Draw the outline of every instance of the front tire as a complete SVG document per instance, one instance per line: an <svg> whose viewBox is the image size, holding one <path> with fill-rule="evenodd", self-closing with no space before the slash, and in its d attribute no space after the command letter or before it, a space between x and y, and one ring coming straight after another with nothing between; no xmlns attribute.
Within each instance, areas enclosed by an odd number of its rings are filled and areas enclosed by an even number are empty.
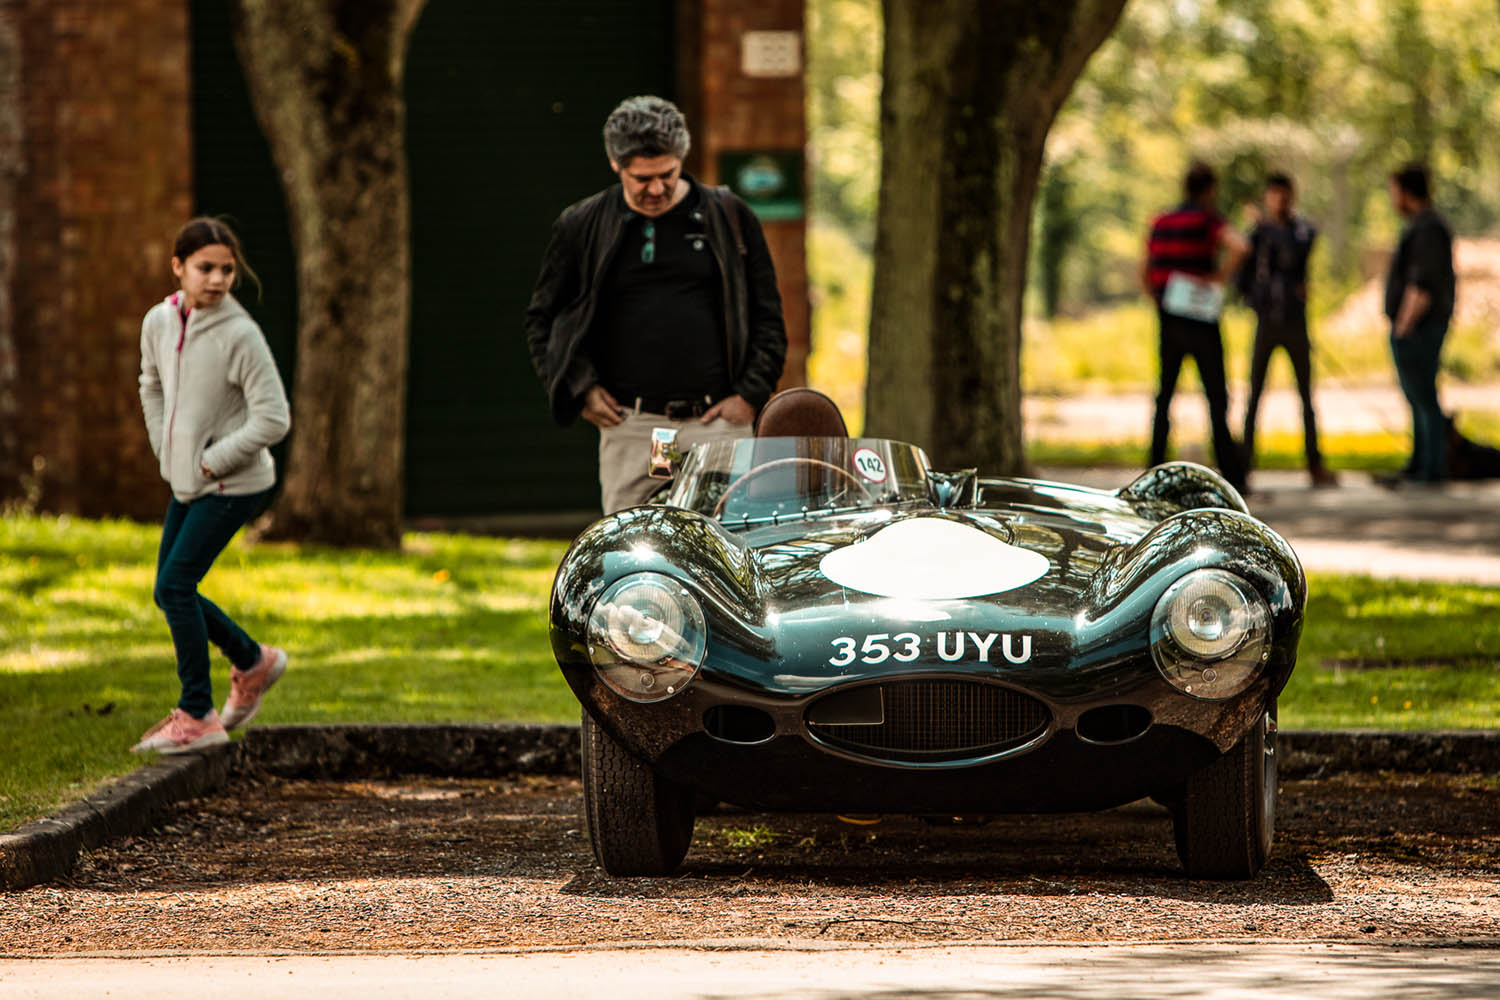
<svg viewBox="0 0 1500 1000"><path fill-rule="evenodd" d="M616 877L669 875L678 868L690 845L695 820L693 791L664 777L629 753L584 710L582 714L581 739L584 804L593 853L601 868Z"/></svg>
<svg viewBox="0 0 1500 1000"><path fill-rule="evenodd" d="M1278 775L1276 757L1276 704L1224 756L1186 780L1181 797L1172 808L1177 851L1189 877L1211 879L1251 879L1261 868L1269 855L1273 838Z"/></svg>

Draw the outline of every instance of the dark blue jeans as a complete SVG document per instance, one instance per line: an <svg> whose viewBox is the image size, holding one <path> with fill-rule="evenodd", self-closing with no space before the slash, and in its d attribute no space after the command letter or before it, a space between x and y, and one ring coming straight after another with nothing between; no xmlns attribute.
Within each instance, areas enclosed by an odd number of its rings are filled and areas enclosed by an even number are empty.
<svg viewBox="0 0 1500 1000"><path fill-rule="evenodd" d="M1440 482L1447 478L1448 421L1441 409L1436 388L1441 348L1447 332L1447 322L1419 321L1406 338L1391 337L1391 346L1399 383L1412 411L1413 452L1407 470L1408 478L1420 482Z"/></svg>
<svg viewBox="0 0 1500 1000"><path fill-rule="evenodd" d="M1215 460L1224 478L1241 491L1246 487L1246 474L1240 447L1234 440L1227 421L1228 398L1221 336L1218 324L1174 316L1159 309L1160 335L1160 389L1157 396L1149 461L1152 466L1165 461L1170 429L1170 406L1183 361L1189 355L1194 359L1208 404Z"/></svg>
<svg viewBox="0 0 1500 1000"><path fill-rule="evenodd" d="M265 508L270 490L245 496L206 496L185 505L173 497L166 512L158 557L154 599L165 615L175 647L181 690L179 708L200 719L214 707L208 646L211 640L240 670L254 667L261 654L259 645L217 606L197 592L198 584L237 531Z"/></svg>

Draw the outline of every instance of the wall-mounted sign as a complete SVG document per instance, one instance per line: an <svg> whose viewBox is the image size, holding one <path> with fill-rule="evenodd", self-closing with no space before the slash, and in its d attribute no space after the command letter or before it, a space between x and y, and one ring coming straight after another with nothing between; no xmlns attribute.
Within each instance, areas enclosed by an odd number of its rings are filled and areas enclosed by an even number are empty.
<svg viewBox="0 0 1500 1000"><path fill-rule="evenodd" d="M762 221L776 221L800 219L804 213L803 186L803 155L801 150L725 151L718 154L718 178L747 202Z"/></svg>
<svg viewBox="0 0 1500 1000"><path fill-rule="evenodd" d="M742 74L751 77L794 77L801 73L801 33L796 31L747 31L742 34Z"/></svg>

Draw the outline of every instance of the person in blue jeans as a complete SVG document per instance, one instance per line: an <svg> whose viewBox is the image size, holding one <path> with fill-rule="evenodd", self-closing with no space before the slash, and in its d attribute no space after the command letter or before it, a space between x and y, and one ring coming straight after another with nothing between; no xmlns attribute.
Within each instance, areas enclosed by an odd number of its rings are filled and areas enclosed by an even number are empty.
<svg viewBox="0 0 1500 1000"><path fill-rule="evenodd" d="M1436 387L1441 351L1453 311L1456 289L1451 228L1432 205L1428 170L1422 164L1410 164L1390 175L1389 186L1392 203L1406 222L1388 271L1385 294L1385 312L1391 323L1390 343L1399 383L1412 411L1413 450L1402 476L1412 483L1440 483L1448 478L1447 457L1449 422L1441 408Z"/></svg>
<svg viewBox="0 0 1500 1000"><path fill-rule="evenodd" d="M150 444L171 491L158 554L154 599L165 615L175 649L181 693L177 706L131 749L177 754L228 741L227 731L248 722L259 709L263 694L283 675L289 658L283 649L257 643L219 607L198 592L198 586L237 531L265 508L275 483L275 465L268 449L290 429L289 409L282 381L261 329L231 294L243 274L251 274L234 233L218 219L200 218L187 222L176 238L171 264L181 288L148 312L142 324L140 394ZM222 717L214 708L208 643L218 646L231 662L231 688Z"/></svg>

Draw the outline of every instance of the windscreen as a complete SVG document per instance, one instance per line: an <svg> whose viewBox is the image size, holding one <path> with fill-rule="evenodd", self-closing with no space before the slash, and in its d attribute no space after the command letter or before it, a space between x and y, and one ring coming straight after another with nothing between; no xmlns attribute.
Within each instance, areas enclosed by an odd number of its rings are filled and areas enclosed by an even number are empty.
<svg viewBox="0 0 1500 1000"><path fill-rule="evenodd" d="M803 438L781 437L745 439L696 445L684 461L665 502L716 517L730 526L823 512L866 508L930 498L927 456L914 445L878 438Z"/></svg>

